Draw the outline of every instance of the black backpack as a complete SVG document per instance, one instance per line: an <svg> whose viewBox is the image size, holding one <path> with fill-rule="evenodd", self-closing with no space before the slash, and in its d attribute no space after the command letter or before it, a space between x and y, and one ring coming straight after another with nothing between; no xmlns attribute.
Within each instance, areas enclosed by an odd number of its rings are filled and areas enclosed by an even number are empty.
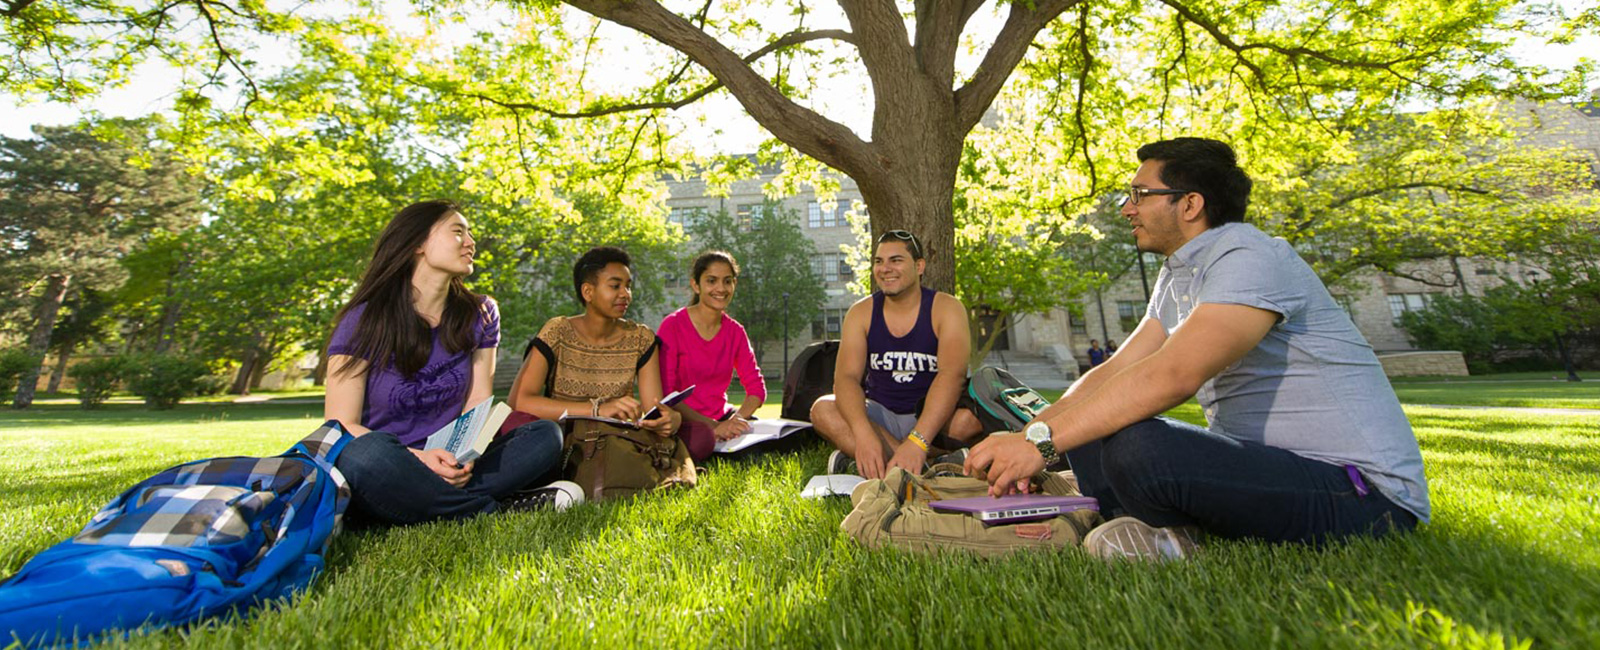
<svg viewBox="0 0 1600 650"><path fill-rule="evenodd" d="M810 422L810 409L818 398L832 393L839 341L827 340L809 344L792 361L784 379L781 418Z"/></svg>
<svg viewBox="0 0 1600 650"><path fill-rule="evenodd" d="M986 434L1000 431L1020 431L1026 423L1034 418L1051 404L1039 394L1003 369L985 366L973 373L967 388L967 396L974 405L973 411L982 424Z"/></svg>

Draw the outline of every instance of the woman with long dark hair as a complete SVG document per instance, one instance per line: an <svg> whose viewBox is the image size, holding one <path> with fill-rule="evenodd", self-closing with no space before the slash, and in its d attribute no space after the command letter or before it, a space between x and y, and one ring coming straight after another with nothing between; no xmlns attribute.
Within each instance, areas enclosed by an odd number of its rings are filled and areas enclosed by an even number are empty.
<svg viewBox="0 0 1600 650"><path fill-rule="evenodd" d="M726 313L736 290L739 270L737 263L729 253L711 250L700 255L692 262L690 278L691 304L664 317L657 330L662 342L661 366L663 391L676 391L692 385L696 388L689 398L674 407L682 416L684 424L680 432L694 461L701 461L710 456L716 442L736 437L751 430L749 421L764 402L767 391L744 326ZM737 410L728 403L727 391L736 370L746 396Z"/></svg>
<svg viewBox="0 0 1600 650"><path fill-rule="evenodd" d="M341 311L327 351L329 373L326 387L325 418L337 420L355 436L335 463L351 484L355 517L393 525L466 517L502 509L561 508L582 500L581 489L565 482L530 490L535 481L556 466L562 437L554 422L534 421L498 437L478 461L461 464L447 450L422 450L427 437L490 396L501 322L494 299L468 291L462 280L474 270L475 244L467 221L456 204L441 200L416 203L399 210L378 238L371 261L353 297Z"/></svg>

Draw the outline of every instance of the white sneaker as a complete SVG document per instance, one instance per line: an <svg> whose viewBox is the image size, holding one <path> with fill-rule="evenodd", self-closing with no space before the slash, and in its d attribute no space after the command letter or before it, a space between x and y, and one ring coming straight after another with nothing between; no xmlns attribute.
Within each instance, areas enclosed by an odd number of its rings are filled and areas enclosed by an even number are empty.
<svg viewBox="0 0 1600 650"><path fill-rule="evenodd" d="M1123 516L1111 520L1093 529L1084 539L1084 549L1091 554L1104 559L1132 559L1152 561L1162 561L1187 558L1198 550L1199 530L1191 526L1160 528L1150 526L1132 516Z"/></svg>
<svg viewBox="0 0 1600 650"><path fill-rule="evenodd" d="M572 482L563 480L541 487L516 493L500 503L501 509L507 511L527 511L552 509L559 512L584 502L584 493L581 487Z"/></svg>

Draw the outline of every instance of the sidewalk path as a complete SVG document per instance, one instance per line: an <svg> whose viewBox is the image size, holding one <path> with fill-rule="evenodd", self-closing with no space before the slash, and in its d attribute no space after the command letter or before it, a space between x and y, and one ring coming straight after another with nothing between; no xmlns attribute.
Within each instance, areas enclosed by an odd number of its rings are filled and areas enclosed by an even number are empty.
<svg viewBox="0 0 1600 650"><path fill-rule="evenodd" d="M234 399L231 403L239 404L256 403L287 404L293 405L298 404L319 404L324 402L324 398L320 397L303 397L276 399L270 396L247 396Z"/></svg>
<svg viewBox="0 0 1600 650"><path fill-rule="evenodd" d="M1401 406L1408 406L1428 408L1468 410L1503 410L1531 414L1558 415L1587 415L1600 417L1600 409L1566 408L1515 407L1495 406L1455 405L1404 403Z"/></svg>

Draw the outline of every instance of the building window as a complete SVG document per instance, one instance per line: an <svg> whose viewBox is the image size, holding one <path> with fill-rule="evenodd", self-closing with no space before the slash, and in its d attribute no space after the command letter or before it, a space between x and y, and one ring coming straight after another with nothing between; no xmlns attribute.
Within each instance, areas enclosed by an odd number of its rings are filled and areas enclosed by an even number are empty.
<svg viewBox="0 0 1600 650"><path fill-rule="evenodd" d="M1117 304L1119 323L1123 333L1132 333L1143 316L1145 304L1138 301L1119 300Z"/></svg>
<svg viewBox="0 0 1600 650"><path fill-rule="evenodd" d="M1397 322L1405 312L1422 310L1426 308L1430 300L1429 294L1423 293L1393 293L1387 295L1388 302L1391 312L1392 319Z"/></svg>
<svg viewBox="0 0 1600 650"><path fill-rule="evenodd" d="M742 204L737 206L736 214L738 227L741 232L753 232L756 221L765 216L770 216L771 210L768 204Z"/></svg>
<svg viewBox="0 0 1600 650"><path fill-rule="evenodd" d="M704 209L699 207L680 207L669 210L668 222L678 224L686 228L692 228L701 220L704 214Z"/></svg>
<svg viewBox="0 0 1600 650"><path fill-rule="evenodd" d="M1071 334L1079 336L1087 336L1087 321L1084 308L1081 304L1074 303L1067 306L1067 312Z"/></svg>
<svg viewBox="0 0 1600 650"><path fill-rule="evenodd" d="M807 223L808 227L813 228L831 227L847 225L845 214L849 212L852 202L848 199L840 199L833 210L825 210L823 204L816 201L810 201L807 206L808 218Z"/></svg>
<svg viewBox="0 0 1600 650"><path fill-rule="evenodd" d="M853 272L842 253L823 253L812 256L812 270L823 282L835 282L846 281L852 278Z"/></svg>
<svg viewBox="0 0 1600 650"><path fill-rule="evenodd" d="M847 310L843 308L836 309L825 309L812 322L812 339L837 339L841 336L843 318Z"/></svg>

